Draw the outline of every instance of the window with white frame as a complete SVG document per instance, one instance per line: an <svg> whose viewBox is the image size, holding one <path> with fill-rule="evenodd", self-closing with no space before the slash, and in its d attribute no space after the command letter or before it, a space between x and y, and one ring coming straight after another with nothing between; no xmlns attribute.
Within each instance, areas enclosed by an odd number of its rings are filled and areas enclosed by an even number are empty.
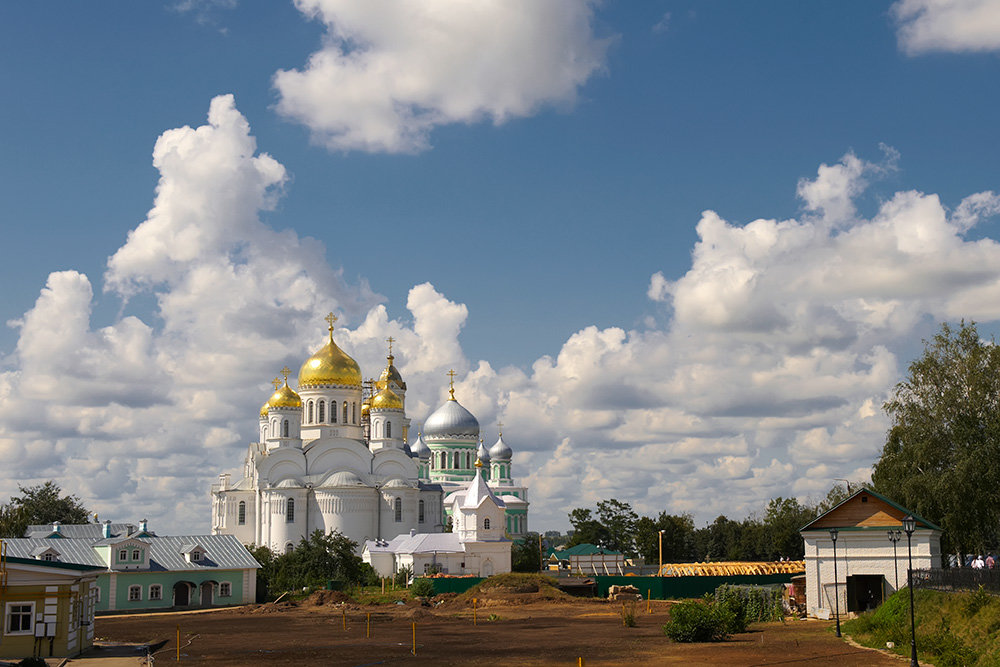
<svg viewBox="0 0 1000 667"><path fill-rule="evenodd" d="M142 587L139 585L130 585L128 591L128 601L140 601L142 598Z"/></svg>
<svg viewBox="0 0 1000 667"><path fill-rule="evenodd" d="M162 586L158 584L152 584L149 588L149 600L162 600Z"/></svg>
<svg viewBox="0 0 1000 667"><path fill-rule="evenodd" d="M190 553L190 559L192 562L201 561L202 559L202 552L195 550Z"/></svg>
<svg viewBox="0 0 1000 667"><path fill-rule="evenodd" d="M245 525L246 521L246 501L240 501L238 505L238 525Z"/></svg>
<svg viewBox="0 0 1000 667"><path fill-rule="evenodd" d="M221 582L219 586L219 593L220 597L230 597L232 594L232 586L230 582Z"/></svg>
<svg viewBox="0 0 1000 667"><path fill-rule="evenodd" d="M419 500L418 507L418 523L425 523L425 500Z"/></svg>
<svg viewBox="0 0 1000 667"><path fill-rule="evenodd" d="M140 559L140 550L136 549L132 550L132 560L135 561L139 561Z"/></svg>
<svg viewBox="0 0 1000 667"><path fill-rule="evenodd" d="M119 562L123 562L127 560L127 550L125 549L121 549L118 553L118 558Z"/></svg>
<svg viewBox="0 0 1000 667"><path fill-rule="evenodd" d="M6 613L5 634L10 635L27 635L32 634L35 602L8 602L6 606Z"/></svg>
<svg viewBox="0 0 1000 667"><path fill-rule="evenodd" d="M402 503L401 499L397 497L394 501L394 522L402 522Z"/></svg>

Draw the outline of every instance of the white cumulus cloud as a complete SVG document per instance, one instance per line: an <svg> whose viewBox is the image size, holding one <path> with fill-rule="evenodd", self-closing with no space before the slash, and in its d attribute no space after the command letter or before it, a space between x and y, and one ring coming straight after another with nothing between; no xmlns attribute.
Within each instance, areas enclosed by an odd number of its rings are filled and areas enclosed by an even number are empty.
<svg viewBox="0 0 1000 667"><path fill-rule="evenodd" d="M357 150L373 152L415 152L428 148L430 130L439 125L487 120L500 124L511 118L529 116L545 105L573 103L579 87L602 66L607 41L594 36L592 23L595 0L368 0L296 0L296 5L304 15L323 22L327 29L324 43L302 70L280 70L274 77L280 113L309 127L315 140L333 150Z"/></svg>
<svg viewBox="0 0 1000 667"><path fill-rule="evenodd" d="M1000 4L995 0L898 0L891 8L890 12L897 23L897 35L900 48L905 52L912 55L934 51L959 52L994 51L1000 49Z"/></svg>

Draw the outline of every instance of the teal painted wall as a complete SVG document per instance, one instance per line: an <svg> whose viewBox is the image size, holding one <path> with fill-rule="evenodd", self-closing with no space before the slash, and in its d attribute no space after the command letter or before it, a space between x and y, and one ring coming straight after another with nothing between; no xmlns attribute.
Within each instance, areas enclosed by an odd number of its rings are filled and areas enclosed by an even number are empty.
<svg viewBox="0 0 1000 667"><path fill-rule="evenodd" d="M254 576L254 570L214 570L190 571L138 571L116 572L116 602L115 611L126 611L170 608L173 603L173 585L183 580L199 586L204 582L213 581L217 583L230 582L231 595L227 597L220 596L216 585L212 603L215 607L254 601L243 599L243 582L245 576ZM109 611L111 572L105 572L98 576L97 584L101 591L100 600L96 608L98 612ZM128 601L128 592L131 585L142 585L142 600ZM149 600L149 586L158 583L162 588L162 600ZM200 590L196 589L191 594L193 601L200 601Z"/></svg>

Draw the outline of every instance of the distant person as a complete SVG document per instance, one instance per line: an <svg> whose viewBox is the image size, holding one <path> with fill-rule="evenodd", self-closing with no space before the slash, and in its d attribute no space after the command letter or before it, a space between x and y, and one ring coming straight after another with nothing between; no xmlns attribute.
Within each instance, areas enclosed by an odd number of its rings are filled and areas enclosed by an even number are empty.
<svg viewBox="0 0 1000 667"><path fill-rule="evenodd" d="M977 555L975 559L972 563L972 569L984 569L985 565L984 559L981 555Z"/></svg>
<svg viewBox="0 0 1000 667"><path fill-rule="evenodd" d="M992 570L995 566L996 560L991 552L987 557L985 563L987 568Z"/></svg>

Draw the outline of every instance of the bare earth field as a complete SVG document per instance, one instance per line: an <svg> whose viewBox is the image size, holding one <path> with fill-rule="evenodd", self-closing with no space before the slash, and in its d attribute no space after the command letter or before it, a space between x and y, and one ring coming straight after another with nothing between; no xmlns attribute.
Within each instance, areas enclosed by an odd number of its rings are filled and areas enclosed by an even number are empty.
<svg viewBox="0 0 1000 667"><path fill-rule="evenodd" d="M660 627L668 619L670 603L653 601L648 615L645 601L637 606L638 627L623 627L619 604L596 600L540 600L528 595L481 601L475 626L470 602L452 599L432 608L417 604L365 606L315 598L299 603L270 604L208 612L98 617L97 636L108 641L165 643L156 655L158 664L175 661L177 625L181 633L181 662L191 664L242 665L577 665L581 656L589 667L604 665L757 665L900 666L899 659L852 646L832 635L830 622L793 620L752 626L750 631L718 644L675 644L663 635ZM412 623L416 621L416 656L412 654ZM371 614L372 637L366 637L366 615Z"/></svg>

